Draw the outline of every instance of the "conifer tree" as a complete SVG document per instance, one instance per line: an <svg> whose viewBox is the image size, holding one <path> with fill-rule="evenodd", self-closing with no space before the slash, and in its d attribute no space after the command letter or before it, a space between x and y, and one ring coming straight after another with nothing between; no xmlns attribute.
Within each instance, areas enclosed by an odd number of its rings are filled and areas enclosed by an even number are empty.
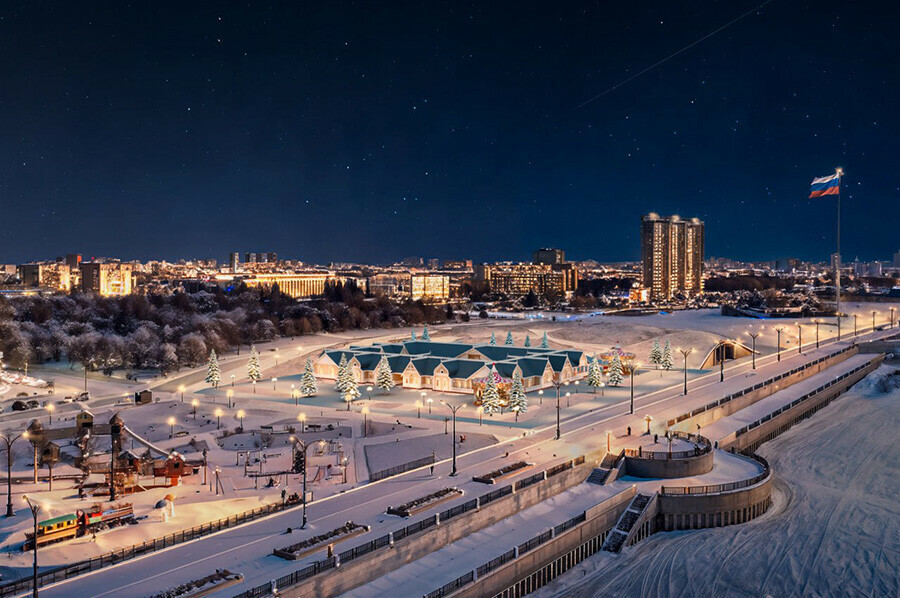
<svg viewBox="0 0 900 598"><path fill-rule="evenodd" d="M660 346L659 339L654 339L652 347L649 356L650 363L656 366L660 366L662 361L662 352Z"/></svg>
<svg viewBox="0 0 900 598"><path fill-rule="evenodd" d="M385 392L389 392L394 386L393 375L390 365L386 356L383 356L379 363L376 375L376 385Z"/></svg>
<svg viewBox="0 0 900 598"><path fill-rule="evenodd" d="M624 371L623 364L617 351L614 355L612 362L609 369L609 373L608 384L615 387L620 385L623 379Z"/></svg>
<svg viewBox="0 0 900 598"><path fill-rule="evenodd" d="M261 380L259 354L255 346L256 345L251 345L248 366L248 378L251 382Z"/></svg>
<svg viewBox="0 0 900 598"><path fill-rule="evenodd" d="M524 389L524 384L520 373L517 370L514 374L509 396L508 408L516 412L516 419L519 413L523 413L527 411L527 396Z"/></svg>
<svg viewBox="0 0 900 598"><path fill-rule="evenodd" d="M666 340L661 361L660 365L666 370L671 370L673 366L673 362L672 351L670 346L670 342Z"/></svg>
<svg viewBox="0 0 900 598"><path fill-rule="evenodd" d="M603 384L602 371L602 367L596 356L593 356L589 364L587 379L587 384L594 388L594 393L596 393L596 388L601 386Z"/></svg>
<svg viewBox="0 0 900 598"><path fill-rule="evenodd" d="M211 350L209 357L206 377L205 381L217 389L220 379L220 368L215 350Z"/></svg>
<svg viewBox="0 0 900 598"><path fill-rule="evenodd" d="M349 411L353 401L357 399L361 394L351 368L348 366L347 370L349 374L344 385L344 387L341 392L343 400L347 403L347 410Z"/></svg>
<svg viewBox="0 0 900 598"><path fill-rule="evenodd" d="M346 353L342 353L340 361L339 360L337 375L335 381L335 387L340 393L344 393L344 387L347 382L347 375L350 369L346 355Z"/></svg>
<svg viewBox="0 0 900 598"><path fill-rule="evenodd" d="M492 330L490 341L489 343L491 346L495 346L496 345L496 341L495 334Z"/></svg>
<svg viewBox="0 0 900 598"><path fill-rule="evenodd" d="M508 331L505 341L505 345L510 346L514 344L513 336L511 331Z"/></svg>
<svg viewBox="0 0 900 598"><path fill-rule="evenodd" d="M416 341L417 340L416 338L415 331L414 328L411 332L411 336L410 340L412 341Z"/></svg>
<svg viewBox="0 0 900 598"><path fill-rule="evenodd" d="M530 338L527 334L524 343L524 347L531 347L531 343Z"/></svg>
<svg viewBox="0 0 900 598"><path fill-rule="evenodd" d="M481 397L483 409L485 413L492 413L499 412L501 408L499 389L496 384L495 376L496 371L493 366L488 375Z"/></svg>
<svg viewBox="0 0 900 598"><path fill-rule="evenodd" d="M421 336L421 340L426 341L431 341L430 336L429 334L427 325L423 328L423 332Z"/></svg>
<svg viewBox="0 0 900 598"><path fill-rule="evenodd" d="M545 349L549 349L549 341L548 336L546 330L543 335L542 340L540 346L540 348Z"/></svg>
<svg viewBox="0 0 900 598"><path fill-rule="evenodd" d="M305 368L300 381L300 392L306 396L309 397L317 395L317 382L314 374L312 362L311 358L307 358Z"/></svg>

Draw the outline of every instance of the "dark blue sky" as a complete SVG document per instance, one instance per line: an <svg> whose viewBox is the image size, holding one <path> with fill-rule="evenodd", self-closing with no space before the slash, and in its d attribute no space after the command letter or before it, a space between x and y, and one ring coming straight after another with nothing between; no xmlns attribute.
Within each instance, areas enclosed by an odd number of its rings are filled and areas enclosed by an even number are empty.
<svg viewBox="0 0 900 598"><path fill-rule="evenodd" d="M789 255L824 260L834 247L834 200L807 200L809 181L840 165L847 169L843 234L845 259L888 259L900 246L898 158L898 8L888 3L774 1L730 27L582 108L580 104L761 4L731 0L722 2L513 3L223 3L221 8L195 8L186 3L142 3L8 2L0 7L0 262L52 257L68 252L135 258L226 257L229 251L268 250L307 261L390 261L408 255L446 258L527 259L536 246L562 246L573 259L637 259L639 215L648 211L700 217L707 222L707 255L766 260Z"/></svg>

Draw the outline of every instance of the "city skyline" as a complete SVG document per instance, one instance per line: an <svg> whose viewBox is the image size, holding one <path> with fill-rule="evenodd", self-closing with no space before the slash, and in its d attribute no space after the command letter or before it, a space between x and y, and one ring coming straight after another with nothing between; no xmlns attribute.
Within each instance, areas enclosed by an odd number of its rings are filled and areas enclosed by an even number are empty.
<svg viewBox="0 0 900 598"><path fill-rule="evenodd" d="M1 122L10 142L0 149L0 192L7 221L25 224L0 231L0 257L10 262L73 252L141 259L195 256L224 260L230 251L261 246L306 261L392 261L410 254L489 261L527 257L534 246L564 246L574 260L624 261L640 259L639 217L648 211L699 217L708 224L707 254L764 261L789 256L822 262L834 251L834 200L806 198L810 180L844 166L843 259L890 259L899 189L890 172L898 122L890 101L898 84L884 75L895 43L888 22L863 10L842 12L839 3L796 4L772 2L692 6L656 5L577 10L571 7L515 8L511 5L418 7L398 15L388 7L288 7L278 13L251 7L185 8L175 22L164 9L93 12L74 6L23 6L8 11L3 20L5 86ZM667 57L665 62L630 81L631 76Z"/></svg>

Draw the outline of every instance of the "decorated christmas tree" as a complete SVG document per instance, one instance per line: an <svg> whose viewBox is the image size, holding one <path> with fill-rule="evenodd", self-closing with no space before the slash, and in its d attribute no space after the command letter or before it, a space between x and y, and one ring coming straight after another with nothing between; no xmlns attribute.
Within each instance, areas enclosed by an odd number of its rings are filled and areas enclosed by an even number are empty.
<svg viewBox="0 0 900 598"><path fill-rule="evenodd" d="M661 366L662 356L662 352L660 346L659 339L654 339L652 347L649 356L649 360L652 365L657 366Z"/></svg>
<svg viewBox="0 0 900 598"><path fill-rule="evenodd" d="M427 325L423 328L423 332L421 336L421 340L426 341L431 341L430 336L428 330Z"/></svg>
<svg viewBox="0 0 900 598"><path fill-rule="evenodd" d="M505 345L510 346L514 344L512 332L508 331L505 341Z"/></svg>
<svg viewBox="0 0 900 598"><path fill-rule="evenodd" d="M312 360L309 357L306 361L305 369L300 381L300 392L308 397L315 396L317 395L317 382L313 370Z"/></svg>
<svg viewBox="0 0 900 598"><path fill-rule="evenodd" d="M211 350L208 361L207 374L205 380L207 383L217 388L220 380L220 368L215 350Z"/></svg>
<svg viewBox="0 0 900 598"><path fill-rule="evenodd" d="M485 413L493 413L501 411L500 394L495 379L496 371L493 366L486 380L485 386L482 392L482 406Z"/></svg>
<svg viewBox="0 0 900 598"><path fill-rule="evenodd" d="M347 370L349 373L343 388L341 392L343 400L347 403L347 409L349 412L352 401L356 400L361 394L356 381L352 373L352 370L348 365Z"/></svg>
<svg viewBox="0 0 900 598"><path fill-rule="evenodd" d="M386 392L388 392L394 387L393 374L390 365L386 356L383 356L379 363L376 375L376 386Z"/></svg>
<svg viewBox="0 0 900 598"><path fill-rule="evenodd" d="M588 369L587 384L593 387L595 393L597 388L603 385L602 366L595 355L590 361Z"/></svg>
<svg viewBox="0 0 900 598"><path fill-rule="evenodd" d="M517 370L514 374L509 396L508 406L509 410L515 411L518 417L518 413L523 413L527 411L527 396L524 389L524 384L520 373Z"/></svg>
<svg viewBox="0 0 900 598"><path fill-rule="evenodd" d="M527 334L524 342L524 346L527 347L531 347L531 343L530 338Z"/></svg>
<svg viewBox="0 0 900 598"><path fill-rule="evenodd" d="M492 332L489 344L492 346L496 345L496 340L494 332Z"/></svg>
<svg viewBox="0 0 900 598"><path fill-rule="evenodd" d="M344 388L348 380L348 374L350 374L350 378L352 378L352 373L350 369L346 355L346 353L342 353L342 355L338 365L337 375L335 381L335 387L340 393L344 393Z"/></svg>
<svg viewBox="0 0 900 598"><path fill-rule="evenodd" d="M261 380L259 354L255 346L256 345L251 345L248 366L248 378L251 382Z"/></svg>
<svg viewBox="0 0 900 598"><path fill-rule="evenodd" d="M547 332L545 331L542 338L540 346L540 348L545 349L549 349L549 342Z"/></svg>
<svg viewBox="0 0 900 598"><path fill-rule="evenodd" d="M623 379L624 371L621 359L618 353L615 353L609 369L609 373L608 384L615 387L620 385Z"/></svg>
<svg viewBox="0 0 900 598"><path fill-rule="evenodd" d="M660 364L665 370L670 370L673 366L673 361L672 352L669 341L666 340Z"/></svg>

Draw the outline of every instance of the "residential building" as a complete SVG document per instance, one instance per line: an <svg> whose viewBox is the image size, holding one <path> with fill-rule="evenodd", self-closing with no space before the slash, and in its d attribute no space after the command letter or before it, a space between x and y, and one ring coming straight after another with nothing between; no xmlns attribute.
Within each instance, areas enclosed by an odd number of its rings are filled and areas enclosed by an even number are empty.
<svg viewBox="0 0 900 598"><path fill-rule="evenodd" d="M642 217L641 230L641 240L643 275L643 286L649 289L652 300L668 300L677 294L692 295L702 293L703 286L704 223L698 219L684 220L677 216L661 217L657 214L651 213Z"/></svg>
<svg viewBox="0 0 900 598"><path fill-rule="evenodd" d="M323 294L326 283L336 279L333 272L323 271L313 271L315 272L283 273L258 273L245 276L233 277L226 275L220 275L215 278L220 285L237 284L243 283L250 287L259 287L270 289L273 284L277 284L280 291L294 298L308 298Z"/></svg>
<svg viewBox="0 0 900 598"><path fill-rule="evenodd" d="M67 264L59 262L52 262L50 263L39 263L23 264L18 267L18 276L24 286L29 287L37 287L55 291L69 292L71 288L71 283L70 268Z"/></svg>
<svg viewBox="0 0 900 598"><path fill-rule="evenodd" d="M473 268L473 260L444 260L444 270L466 270L471 271Z"/></svg>
<svg viewBox="0 0 900 598"><path fill-rule="evenodd" d="M533 252L533 262L537 264L556 265L565 263L565 253L563 249L547 248L541 248Z"/></svg>
<svg viewBox="0 0 900 598"><path fill-rule="evenodd" d="M80 267L82 280L82 290L104 296L118 296L127 295L132 292L132 280L133 268L132 264L117 262L83 262Z"/></svg>
<svg viewBox="0 0 900 598"><path fill-rule="evenodd" d="M478 280L482 280L486 282L491 292L504 294L511 297L521 297L532 291L539 295L554 293L563 296L577 288L577 271L573 264L566 264L567 268L563 270L556 270L553 266L545 264L521 264L481 264L475 267L475 275Z"/></svg>
<svg viewBox="0 0 900 598"><path fill-rule="evenodd" d="M232 273L236 273L240 266L240 257L238 252L232 252L229 256L229 266Z"/></svg>
<svg viewBox="0 0 900 598"><path fill-rule="evenodd" d="M82 261L82 254L67 254L64 260L65 264L70 268L70 272L79 269L80 265Z"/></svg>

